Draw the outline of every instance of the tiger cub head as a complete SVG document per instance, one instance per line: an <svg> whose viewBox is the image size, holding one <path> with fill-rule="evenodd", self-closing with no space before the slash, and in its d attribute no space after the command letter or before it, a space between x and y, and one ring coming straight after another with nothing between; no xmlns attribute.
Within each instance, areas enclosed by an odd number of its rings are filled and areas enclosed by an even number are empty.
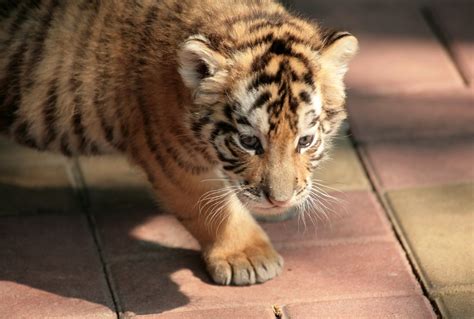
<svg viewBox="0 0 474 319"><path fill-rule="evenodd" d="M325 31L314 26L300 25L303 31L291 26L287 28L281 26L277 28L268 28L254 35L245 35L232 41L213 36L196 35L186 39L179 52L180 73L184 83L190 90L193 100L188 123L196 138L207 144L218 160L222 171L229 181L241 202L253 212L259 214L279 214L292 207L303 206L312 191L312 172L324 157L331 137L347 114L344 109L345 91L343 81L349 61L358 49L358 39L346 32Z"/></svg>

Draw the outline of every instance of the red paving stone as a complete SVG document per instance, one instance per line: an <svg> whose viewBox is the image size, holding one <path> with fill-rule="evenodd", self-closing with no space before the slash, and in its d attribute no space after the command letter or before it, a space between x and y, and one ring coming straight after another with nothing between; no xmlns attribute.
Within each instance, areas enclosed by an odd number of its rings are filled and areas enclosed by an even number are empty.
<svg viewBox="0 0 474 319"><path fill-rule="evenodd" d="M358 1L345 1L339 5L335 5L333 1L316 1L298 0L292 2L296 11L301 12L330 27L336 27L347 30L354 34L360 40L360 51L351 64L347 77L347 84L351 91L359 93L414 91L444 88L459 88L463 87L462 79L442 47L424 20L417 4L382 1L373 1L363 4Z"/></svg>
<svg viewBox="0 0 474 319"><path fill-rule="evenodd" d="M344 243L349 242L362 242L368 240L386 238L391 236L390 226L381 207L378 203L375 195L368 191L356 191L344 193L330 193L335 198L332 203L326 204L331 208L324 213L326 214L319 213L320 217L312 217L306 216L306 223L303 224L302 218L294 218L283 222L273 223L264 223L263 227L268 233L276 247L288 245L293 245L297 246L303 243L308 242L322 244L336 242Z"/></svg>
<svg viewBox="0 0 474 319"><path fill-rule="evenodd" d="M466 136L474 136L474 90L461 89L463 90L452 90L434 91L412 94L372 95L372 96L352 94L349 99L347 104L351 126L351 130L355 138L360 141L374 141L398 138L428 138Z"/></svg>
<svg viewBox="0 0 474 319"><path fill-rule="evenodd" d="M98 256L84 217L77 215L40 215L38 216L16 216L0 218L0 303L0 313L2 318L46 318L57 317L80 318L115 318L115 312L105 280Z"/></svg>
<svg viewBox="0 0 474 319"><path fill-rule="evenodd" d="M468 182L474 180L474 147L471 139L448 139L446 140L416 141L395 141L369 144L362 146L364 156L370 173L375 181L384 189L393 189L407 187L415 187L449 183Z"/></svg>
<svg viewBox="0 0 474 319"><path fill-rule="evenodd" d="M427 299L422 296L403 296L399 297L376 298L364 299L340 300L321 302L297 304L292 304L285 306L284 310L288 318L306 319L323 318L356 318L360 319L385 318L402 318L419 319L436 318Z"/></svg>
<svg viewBox="0 0 474 319"><path fill-rule="evenodd" d="M195 310L180 312L166 312L161 314L141 316L140 317L148 318L167 319L190 319L188 318L197 319L245 319L249 318L268 319L275 319L274 313L271 307L257 306L249 306L251 307L233 308L227 308L207 310ZM130 315L132 317L134 316Z"/></svg>
<svg viewBox="0 0 474 319"><path fill-rule="evenodd" d="M435 19L451 46L456 60L459 64L462 72L468 80L471 87L474 87L474 34L473 21L474 3L471 1L457 1L439 2L431 6Z"/></svg>
<svg viewBox="0 0 474 319"><path fill-rule="evenodd" d="M373 195L363 190L340 195L350 208L351 213L332 220L331 228L312 231L310 225L305 233L298 233L297 220L264 225L286 261L285 269L281 276L267 283L250 287L221 287L211 283L195 245L190 245L189 235L172 216L147 213L129 215L99 214L99 230L104 240L105 250L110 259L109 266L120 305L121 311L142 315L191 311L206 311L220 313L227 307L238 308L252 306L269 307L274 304L283 305L293 302L306 302L326 300L397 296L415 296L421 294L419 287L409 268L404 256L390 230L387 221ZM120 233L130 235L122 240L114 238Z"/></svg>
<svg viewBox="0 0 474 319"><path fill-rule="evenodd" d="M369 244L355 245L336 245L307 247L279 250L286 261L284 272L278 277L264 284L247 287L224 287L211 284L197 252L173 249L166 253L157 254L155 258L134 259L117 261L110 267L122 310L144 315L169 311L212 309L258 305L269 306L275 304L283 305L292 302L304 302L334 299L367 298L371 297L417 295L421 294L418 284L412 275L397 244L390 242L373 242Z"/></svg>
<svg viewBox="0 0 474 319"><path fill-rule="evenodd" d="M172 215L162 214L157 209L151 212L135 210L131 210L124 212L119 210L106 213L97 214L97 221L99 230L102 238L105 255L111 259L123 256L146 254L153 254L160 251L160 246L169 247L177 247L199 251L199 244Z"/></svg>

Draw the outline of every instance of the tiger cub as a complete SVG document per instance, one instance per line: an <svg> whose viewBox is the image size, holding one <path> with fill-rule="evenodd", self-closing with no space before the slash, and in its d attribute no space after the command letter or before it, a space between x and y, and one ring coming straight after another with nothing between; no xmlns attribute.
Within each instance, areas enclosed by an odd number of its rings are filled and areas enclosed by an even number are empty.
<svg viewBox="0 0 474 319"><path fill-rule="evenodd" d="M14 0L2 2L0 29L0 131L20 143L42 150L58 151L68 156L121 152L145 171L163 207L174 214L199 242L209 274L217 284L247 285L264 282L278 275L282 269L283 261L251 214L276 215L295 207L304 207L312 188L311 173L324 157L331 137L345 116L343 79L348 63L358 48L357 39L347 32L331 31L291 14L273 0L68 0Z"/></svg>

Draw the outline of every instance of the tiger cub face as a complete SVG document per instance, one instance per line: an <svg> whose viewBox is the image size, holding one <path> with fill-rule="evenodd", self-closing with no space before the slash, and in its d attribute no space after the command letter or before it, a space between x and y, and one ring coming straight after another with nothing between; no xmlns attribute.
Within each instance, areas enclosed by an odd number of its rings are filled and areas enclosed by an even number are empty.
<svg viewBox="0 0 474 319"><path fill-rule="evenodd" d="M254 47L245 47L241 50L221 48L200 34L189 38L183 45L179 54L181 75L186 86L190 88L195 102L189 117L189 126L195 136L210 146L220 163L220 168L231 184L241 202L253 212L260 214L279 214L293 207L304 204L312 190L312 172L323 158L332 133L336 131L345 114L343 106L345 97L343 79L348 62L358 49L357 39L347 32L332 32L322 36L317 43L292 43L291 39L275 38Z"/></svg>

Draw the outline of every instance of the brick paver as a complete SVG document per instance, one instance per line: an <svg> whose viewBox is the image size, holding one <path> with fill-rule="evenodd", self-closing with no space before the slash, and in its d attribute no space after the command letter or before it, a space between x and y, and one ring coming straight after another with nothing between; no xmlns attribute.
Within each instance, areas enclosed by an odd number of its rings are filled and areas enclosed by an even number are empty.
<svg viewBox="0 0 474 319"><path fill-rule="evenodd" d="M468 292L452 292L447 295L443 295L436 299L439 306L441 312L445 317L450 318L472 318L472 315L474 307L474 294L472 291Z"/></svg>
<svg viewBox="0 0 474 319"><path fill-rule="evenodd" d="M65 213L70 214L79 212L79 202L74 193L73 179L70 173L69 163L64 158L60 156L37 152L26 148L15 145L8 141L4 138L0 138L0 216L3 215L48 213Z"/></svg>
<svg viewBox="0 0 474 319"><path fill-rule="evenodd" d="M474 4L472 1L459 1L454 0L449 2L441 1L437 1L429 6L433 15L435 22L439 24L441 31L445 37L454 55L455 62L459 64L461 71L471 87L474 88L474 44L473 46L474 36L473 20Z"/></svg>
<svg viewBox="0 0 474 319"><path fill-rule="evenodd" d="M82 215L58 215L45 214L34 216L18 216L0 217L0 318L116 318L109 290L104 279L101 265L85 219Z"/></svg>
<svg viewBox="0 0 474 319"><path fill-rule="evenodd" d="M275 319L275 314L272 307L256 306L245 306L247 307L234 308L228 307L228 308L205 310L193 310L181 312L164 312L163 314L146 316L146 318L173 319L207 319L211 318L216 319L241 318Z"/></svg>
<svg viewBox="0 0 474 319"><path fill-rule="evenodd" d="M457 90L444 90L405 94L365 95L351 94L347 105L350 115L351 130L355 138L359 141L381 141L389 139L444 138L474 135L474 107L474 90L461 89Z"/></svg>
<svg viewBox="0 0 474 319"><path fill-rule="evenodd" d="M396 140L377 143L364 144L361 148L373 180L384 189L391 189L412 187L461 182L468 182L474 180L474 148L471 138L455 139L409 140Z"/></svg>
<svg viewBox="0 0 474 319"><path fill-rule="evenodd" d="M307 319L322 318L356 318L361 319L384 318L403 318L420 319L437 318L430 310L430 306L425 298L421 297L405 296L400 297L373 298L361 299L339 300L320 302L293 304L288 305L284 309L289 318Z"/></svg>
<svg viewBox="0 0 474 319"><path fill-rule="evenodd" d="M320 211L316 211L312 213L308 212L300 218L295 218L283 222L275 223L264 223L263 227L271 237L272 241L277 247L290 245L295 246L304 245L305 243L312 244L361 243L373 240L386 240L390 230L389 224L374 194L368 191L352 191L354 192L336 193L330 193L335 198L326 201L325 206L328 208L321 207Z"/></svg>
<svg viewBox="0 0 474 319"><path fill-rule="evenodd" d="M474 238L474 183L457 185L394 191L387 194L389 204L405 238L411 248L409 252L418 263L422 275L428 289L436 295L450 292L449 286L453 288L453 292L461 290L474 292L474 250L468 245Z"/></svg>
<svg viewBox="0 0 474 319"><path fill-rule="evenodd" d="M349 138L343 130L340 135L334 139L334 148L332 149L328 160L324 161L314 174L314 180L324 185L326 191L335 190L343 191L350 190L370 189L370 185L363 168L360 162Z"/></svg>
<svg viewBox="0 0 474 319"><path fill-rule="evenodd" d="M364 1L342 1L337 4L332 1L318 1L292 0L292 7L308 16L312 17L321 22L326 26L348 30L354 34L360 40L360 51L351 64L350 71L347 76L347 84L351 92L361 93L415 91L439 88L461 88L463 84L462 80L449 57L439 43L421 14L418 4L399 1Z"/></svg>
<svg viewBox="0 0 474 319"><path fill-rule="evenodd" d="M281 276L264 284L248 287L219 287L210 282L197 252L186 250L173 249L166 252L156 253L154 257L133 258L114 262L111 268L120 303L123 310L139 314L160 313L166 311L174 311L178 312L187 310L216 309L254 305L270 306L274 304L282 305L293 302L306 302L331 299L345 299L387 296L421 296L419 288L401 256L397 244L381 241L364 244L353 244L318 246L311 247L307 245L297 248L279 249L286 261L285 269Z"/></svg>

